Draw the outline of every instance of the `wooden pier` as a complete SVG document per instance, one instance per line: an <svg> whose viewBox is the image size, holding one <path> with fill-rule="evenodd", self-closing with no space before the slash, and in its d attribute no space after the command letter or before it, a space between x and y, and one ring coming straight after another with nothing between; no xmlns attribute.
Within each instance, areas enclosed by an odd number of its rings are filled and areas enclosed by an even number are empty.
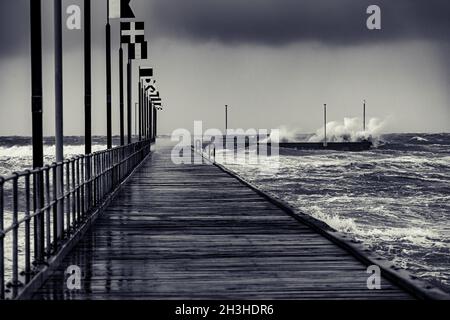
<svg viewBox="0 0 450 320"><path fill-rule="evenodd" d="M367 285L367 266L350 253L296 219L254 190L214 165L174 165L170 158L171 145L158 145L156 150L131 178L85 236L65 258L57 270L34 295L33 299L413 299L415 294L382 277L380 290L368 290ZM65 270L72 265L79 266L83 273L80 290L67 289Z"/></svg>

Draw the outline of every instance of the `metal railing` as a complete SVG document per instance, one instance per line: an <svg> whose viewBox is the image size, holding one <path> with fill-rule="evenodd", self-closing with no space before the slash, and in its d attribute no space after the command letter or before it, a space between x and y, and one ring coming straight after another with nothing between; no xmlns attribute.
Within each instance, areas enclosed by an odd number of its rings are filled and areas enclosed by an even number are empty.
<svg viewBox="0 0 450 320"><path fill-rule="evenodd" d="M151 141L146 140L124 146L98 152L88 155L75 157L60 163L54 163L43 168L16 173L6 178L0 177L0 299L11 299L16 298L22 288L38 275L42 266L48 264L49 259L59 253L63 245L68 242L104 201L146 157L150 153Z"/></svg>

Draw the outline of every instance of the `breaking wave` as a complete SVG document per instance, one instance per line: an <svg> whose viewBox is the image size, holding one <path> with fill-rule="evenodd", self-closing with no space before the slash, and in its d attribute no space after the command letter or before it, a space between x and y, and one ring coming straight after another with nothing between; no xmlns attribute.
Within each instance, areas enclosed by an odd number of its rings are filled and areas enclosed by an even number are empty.
<svg viewBox="0 0 450 320"><path fill-rule="evenodd" d="M364 132L361 127L362 120L358 118L344 118L343 122L332 121L326 124L327 137L327 141L332 142L355 142L365 140L375 142L379 140L382 130L385 125L385 121L382 121L376 118L371 118L368 123ZM309 138L308 142L321 142L325 140L324 127L320 127L313 136Z"/></svg>

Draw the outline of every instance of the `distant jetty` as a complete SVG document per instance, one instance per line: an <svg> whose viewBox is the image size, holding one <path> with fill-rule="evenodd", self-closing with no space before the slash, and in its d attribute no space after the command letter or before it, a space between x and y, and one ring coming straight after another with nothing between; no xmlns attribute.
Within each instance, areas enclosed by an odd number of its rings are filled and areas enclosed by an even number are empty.
<svg viewBox="0 0 450 320"><path fill-rule="evenodd" d="M351 142L353 141L333 142L327 142L327 104L324 104L324 142L280 142L279 145L280 148L285 148L301 150L325 150L348 151L364 151L368 150L372 148L373 144L372 142L366 139L361 141ZM364 99L363 106L363 131L366 132L366 102Z"/></svg>
<svg viewBox="0 0 450 320"><path fill-rule="evenodd" d="M354 142L329 142L325 143L321 142L280 142L279 145L280 148L285 148L301 150L325 150L348 151L364 151L372 149L373 143L367 140L362 141Z"/></svg>

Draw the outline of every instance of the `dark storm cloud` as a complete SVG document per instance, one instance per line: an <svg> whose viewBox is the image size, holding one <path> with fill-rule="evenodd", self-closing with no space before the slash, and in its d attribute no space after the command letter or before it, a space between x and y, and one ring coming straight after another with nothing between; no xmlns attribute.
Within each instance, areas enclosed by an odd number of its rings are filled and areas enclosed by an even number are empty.
<svg viewBox="0 0 450 320"><path fill-rule="evenodd" d="M29 34L29 1L23 0L17 0L13 1L5 0L0 0L0 56L11 53L14 53L18 48L25 44L23 40Z"/></svg>
<svg viewBox="0 0 450 320"><path fill-rule="evenodd" d="M310 40L333 44L350 44L375 40L390 40L420 38L447 39L450 33L450 1L444 0L302 0L151 0L149 11L154 36L168 35L197 40L216 40L228 43L258 43L273 45ZM382 12L382 30L369 32L366 27L366 8L372 4L380 5Z"/></svg>
<svg viewBox="0 0 450 320"><path fill-rule="evenodd" d="M268 45L275 45L313 40L328 44L344 45L375 41L424 38L448 41L450 30L450 1L446 0L132 0L132 5L138 19L144 19L147 23L147 33L152 37L173 37L201 41L217 40L226 43L258 43ZM0 0L0 56L10 55L23 50L28 46L29 28L29 0ZM379 5L382 10L382 31L368 31L365 26L367 16L366 9L371 4ZM43 21L52 20L52 0L43 0ZM98 18L106 4L106 0L94 0L92 5L98 9L93 19ZM71 4L82 4L79 0L65 1L64 6Z"/></svg>

